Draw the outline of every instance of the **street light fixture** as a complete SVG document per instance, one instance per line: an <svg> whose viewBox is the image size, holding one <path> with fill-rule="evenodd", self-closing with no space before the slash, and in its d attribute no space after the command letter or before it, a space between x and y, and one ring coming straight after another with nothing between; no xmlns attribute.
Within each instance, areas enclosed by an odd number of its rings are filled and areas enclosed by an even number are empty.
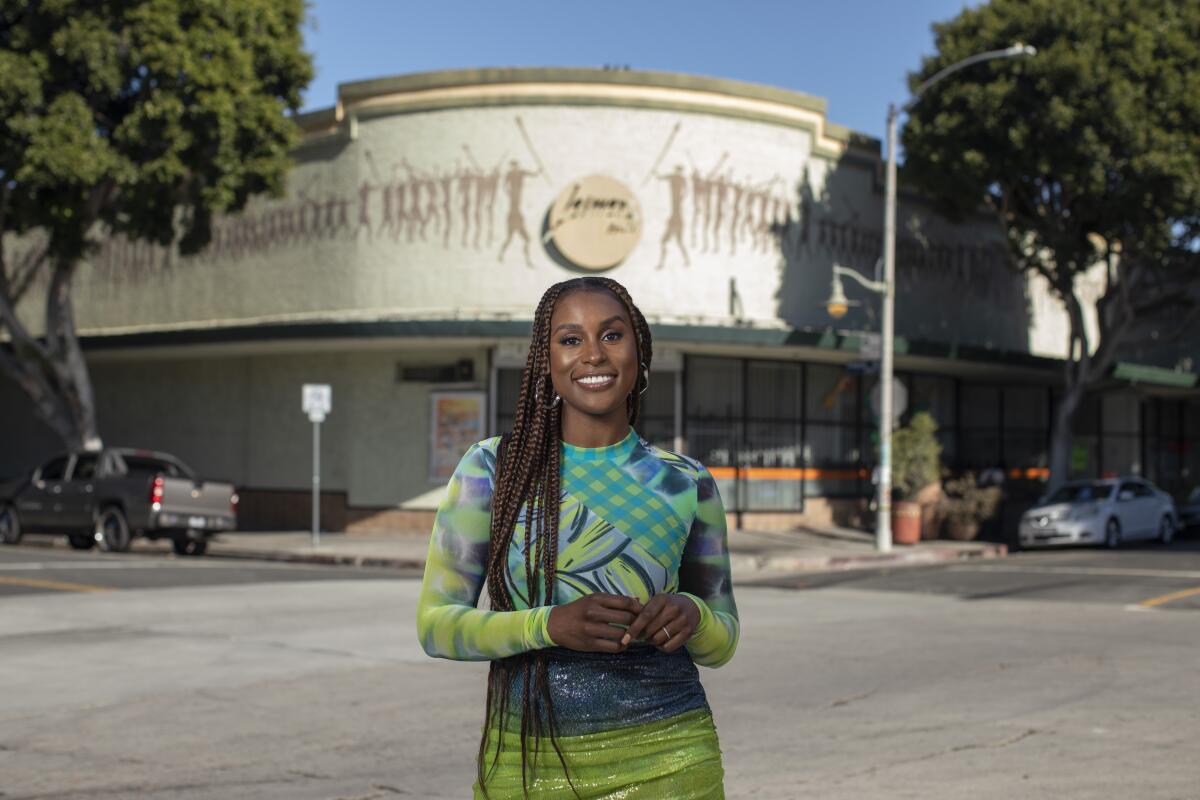
<svg viewBox="0 0 1200 800"><path fill-rule="evenodd" d="M891 524L891 434L893 422L893 365L896 197L896 158L897 118L901 112L909 112L928 89L950 75L975 64L989 60L1036 55L1036 47L1017 42L1008 48L979 53L961 60L937 72L918 87L909 101L898 110L894 103L889 105L887 116L887 150L884 234L884 275L882 281L871 281L847 268L835 266L831 297L825 307L835 319L842 318L848 309L840 276L853 277L869 289L882 295L883 302L881 333L879 434L880 446L877 487L878 493L876 535L876 549L887 553L892 547Z"/></svg>

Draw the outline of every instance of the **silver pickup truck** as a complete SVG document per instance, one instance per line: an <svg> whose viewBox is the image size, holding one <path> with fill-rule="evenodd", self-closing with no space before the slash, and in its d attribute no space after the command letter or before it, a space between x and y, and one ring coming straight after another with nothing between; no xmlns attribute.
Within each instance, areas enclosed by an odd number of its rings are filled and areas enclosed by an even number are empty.
<svg viewBox="0 0 1200 800"><path fill-rule="evenodd" d="M134 535L152 539L171 538L176 554L201 556L207 549L208 538L215 532L236 528L237 494L230 483L202 481L188 467L171 455L154 451L116 448L55 456L23 478L0 485L0 543L17 544L26 532L66 534L73 549L88 549L98 545L103 551L126 552Z"/></svg>

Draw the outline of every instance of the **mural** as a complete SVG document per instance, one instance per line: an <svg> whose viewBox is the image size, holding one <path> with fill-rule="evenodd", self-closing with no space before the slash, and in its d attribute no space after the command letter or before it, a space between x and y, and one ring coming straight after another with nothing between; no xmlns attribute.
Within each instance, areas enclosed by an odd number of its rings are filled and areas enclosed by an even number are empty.
<svg viewBox="0 0 1200 800"><path fill-rule="evenodd" d="M353 192L338 193L321 188L335 183L319 170L282 201L255 201L241 214L216 219L209 248L191 259L198 262L231 262L328 240L355 239L398 246L434 245L446 250L495 252L495 260L503 264L517 249L525 266L532 268L530 220L540 219L545 210L529 198L528 181L541 178L551 191L557 188L521 115L512 118L518 155L504 154L492 164L481 164L467 142L459 145L461 156L450 163L414 164L405 156L381 167L370 148L362 151L366 175ZM883 247L878 223L866 225L846 198L816 203L806 168L794 189L780 172L755 177L753 164L739 164L738 154L724 151L707 164L700 164L680 144L683 122L676 120L639 187L644 192L661 191L663 198L656 268L691 267L694 258L776 254L787 258L815 248L848 265L870 269ZM1008 256L1001 242L952 242L903 228L898 234L897 261L900 273L935 270L960 281L992 270ZM176 261L168 248L114 238L104 241L92 263L97 269L118 279L123 270L143 274ZM678 160L666 171L660 166L674 157ZM648 221L652 233L656 222L652 212Z"/></svg>

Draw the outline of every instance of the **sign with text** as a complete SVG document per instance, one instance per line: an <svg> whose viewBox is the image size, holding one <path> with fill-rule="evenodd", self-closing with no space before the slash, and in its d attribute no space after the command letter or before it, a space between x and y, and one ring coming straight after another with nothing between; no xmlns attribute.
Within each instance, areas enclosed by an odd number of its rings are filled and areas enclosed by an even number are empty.
<svg viewBox="0 0 1200 800"><path fill-rule="evenodd" d="M562 257L579 268L598 271L616 267L630 254L638 242L642 228L642 213L637 199L625 185L614 179L603 175L591 175L572 182L560 194L549 211L544 242L554 247Z"/></svg>
<svg viewBox="0 0 1200 800"><path fill-rule="evenodd" d="M322 422L327 414L331 411L331 401L332 393L331 386L326 384L304 384L302 388L302 409L309 417L311 422Z"/></svg>

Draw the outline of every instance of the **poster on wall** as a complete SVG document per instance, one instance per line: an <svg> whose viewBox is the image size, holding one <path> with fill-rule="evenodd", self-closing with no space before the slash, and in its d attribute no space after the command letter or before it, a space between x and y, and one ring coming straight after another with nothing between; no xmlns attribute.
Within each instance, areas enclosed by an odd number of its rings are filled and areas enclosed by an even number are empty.
<svg viewBox="0 0 1200 800"><path fill-rule="evenodd" d="M430 467L430 480L442 483L450 478L462 456L471 445L486 438L485 424L486 392L446 391L431 393L432 413Z"/></svg>

